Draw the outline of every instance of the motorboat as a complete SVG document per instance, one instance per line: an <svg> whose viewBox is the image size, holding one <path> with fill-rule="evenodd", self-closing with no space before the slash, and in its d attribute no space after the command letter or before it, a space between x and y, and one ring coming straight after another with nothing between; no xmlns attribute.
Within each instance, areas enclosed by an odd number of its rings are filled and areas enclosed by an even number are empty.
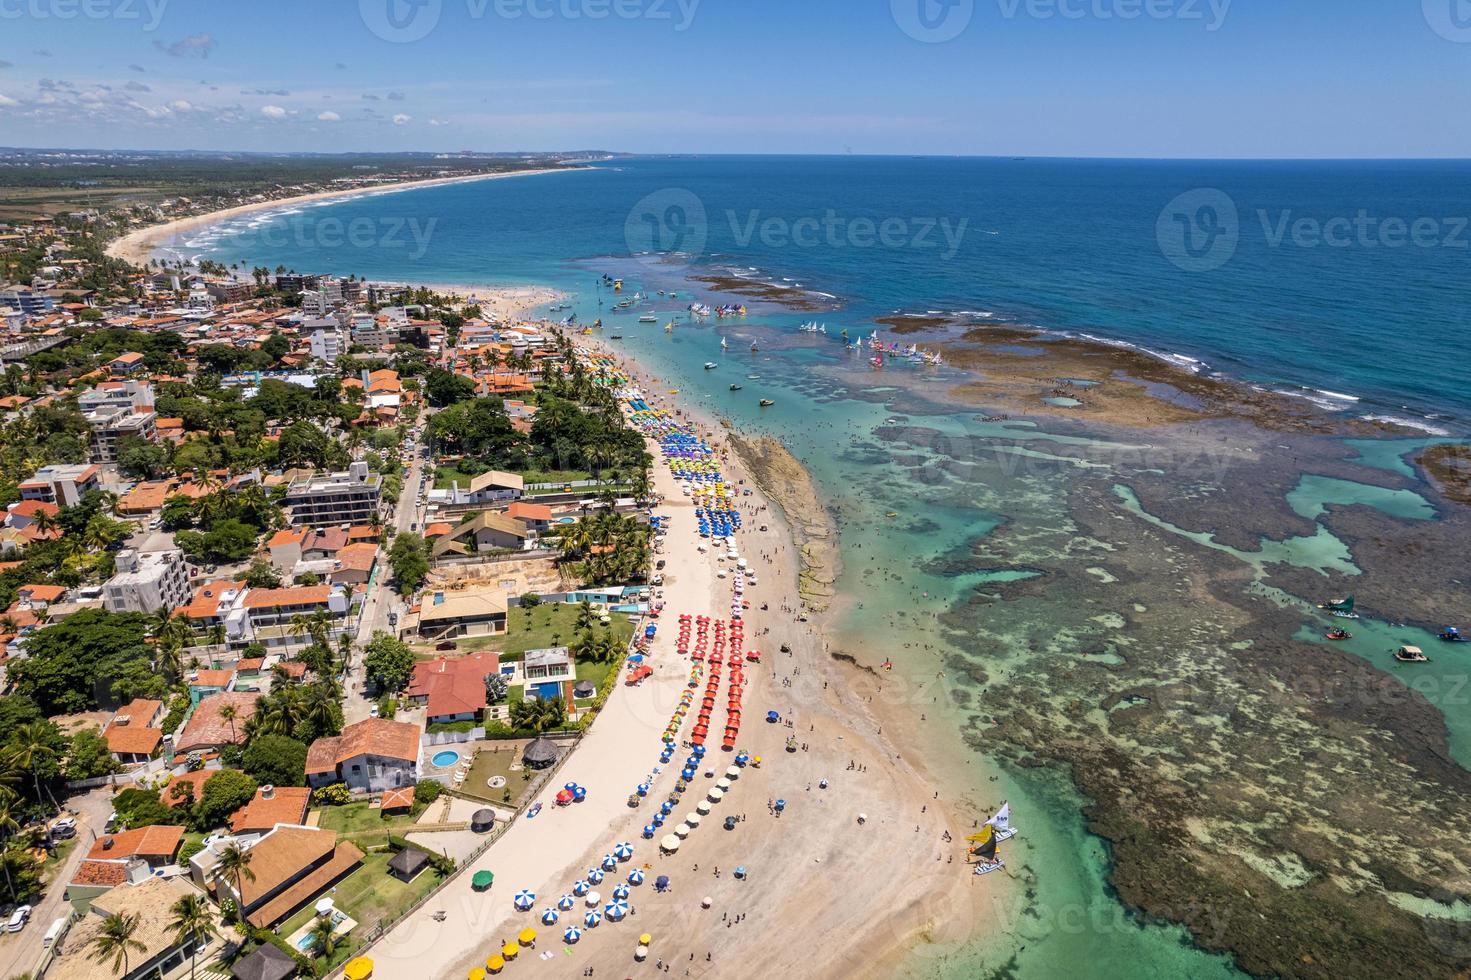
<svg viewBox="0 0 1471 980"><path fill-rule="evenodd" d="M1419 647L1410 645L1404 645L1394 652L1394 656L1397 661L1404 662L1429 662L1429 657L1425 655Z"/></svg>
<svg viewBox="0 0 1471 980"><path fill-rule="evenodd" d="M719 365L715 362L706 361L703 366L707 371L716 369Z"/></svg>
<svg viewBox="0 0 1471 980"><path fill-rule="evenodd" d="M775 404L773 400L769 399L761 399L759 403L760 407L769 407Z"/></svg>
<svg viewBox="0 0 1471 980"><path fill-rule="evenodd" d="M742 390L742 385L733 383L729 385L729 391L737 391Z"/></svg>
<svg viewBox="0 0 1471 980"><path fill-rule="evenodd" d="M1331 641L1338 641L1352 639L1352 634L1346 630L1339 628L1333 628L1325 632L1324 638Z"/></svg>
<svg viewBox="0 0 1471 980"><path fill-rule="evenodd" d="M643 323L657 323L657 317L652 314L646 314L638 318L638 322Z"/></svg>

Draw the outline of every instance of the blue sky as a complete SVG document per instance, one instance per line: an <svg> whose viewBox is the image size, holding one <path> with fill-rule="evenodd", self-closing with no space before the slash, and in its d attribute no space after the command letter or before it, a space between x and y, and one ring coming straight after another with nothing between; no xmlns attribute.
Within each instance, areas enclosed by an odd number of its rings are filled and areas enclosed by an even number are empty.
<svg viewBox="0 0 1471 980"><path fill-rule="evenodd" d="M1471 157L1471 19L1456 19L1462 0L295 0L0 0L0 145L271 150L536 150L601 148L635 152L854 153L1189 157Z"/></svg>

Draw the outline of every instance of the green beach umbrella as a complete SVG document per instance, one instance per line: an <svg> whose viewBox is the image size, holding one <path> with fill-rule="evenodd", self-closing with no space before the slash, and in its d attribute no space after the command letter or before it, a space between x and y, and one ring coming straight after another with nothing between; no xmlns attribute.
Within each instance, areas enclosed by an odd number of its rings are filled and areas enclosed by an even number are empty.
<svg viewBox="0 0 1471 980"><path fill-rule="evenodd" d="M475 873L472 879L472 887L477 890L483 890L488 888L493 884L494 878L493 873L487 870L482 870Z"/></svg>

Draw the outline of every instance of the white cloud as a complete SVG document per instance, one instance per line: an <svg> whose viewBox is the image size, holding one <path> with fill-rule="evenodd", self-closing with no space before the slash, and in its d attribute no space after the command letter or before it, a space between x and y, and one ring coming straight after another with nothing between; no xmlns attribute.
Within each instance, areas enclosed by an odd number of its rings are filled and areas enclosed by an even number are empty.
<svg viewBox="0 0 1471 980"><path fill-rule="evenodd" d="M286 117L287 112L284 108L274 105L266 105L261 108L261 114L268 118L278 120Z"/></svg>
<svg viewBox="0 0 1471 980"><path fill-rule="evenodd" d="M180 99L172 101L168 104L171 109L178 112L187 112L193 110L193 105L187 100Z"/></svg>
<svg viewBox="0 0 1471 980"><path fill-rule="evenodd" d="M401 126L408 124L411 120L410 115L399 113L401 114L395 114L392 118L394 125Z"/></svg>
<svg viewBox="0 0 1471 980"><path fill-rule="evenodd" d="M0 107L9 106L14 106L19 104L17 101L3 94L0 94Z"/></svg>
<svg viewBox="0 0 1471 980"><path fill-rule="evenodd" d="M431 118L428 120L428 124L432 127L437 127L447 125L448 121L435 118Z"/></svg>
<svg viewBox="0 0 1471 980"><path fill-rule="evenodd" d="M331 122L335 122L340 121L341 117L338 113L330 111L325 111L320 113L317 117L318 121Z"/></svg>

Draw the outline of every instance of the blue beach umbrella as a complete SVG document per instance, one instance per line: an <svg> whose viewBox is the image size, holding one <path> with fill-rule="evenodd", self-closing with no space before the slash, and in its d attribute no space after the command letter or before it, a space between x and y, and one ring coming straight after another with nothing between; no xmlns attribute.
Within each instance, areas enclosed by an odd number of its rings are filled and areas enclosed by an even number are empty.
<svg viewBox="0 0 1471 980"><path fill-rule="evenodd" d="M611 871L617 868L618 860L613 854L606 854L601 862L601 866L604 871Z"/></svg>
<svg viewBox="0 0 1471 980"><path fill-rule="evenodd" d="M633 845L629 842L621 842L615 846L613 853L615 858L619 861L626 861L632 858L634 854L634 850Z"/></svg>
<svg viewBox="0 0 1471 980"><path fill-rule="evenodd" d="M573 893L578 897L585 896L590 889L590 884L588 880L584 879L576 882L573 887Z"/></svg>
<svg viewBox="0 0 1471 980"><path fill-rule="evenodd" d="M587 876L587 880L594 885L601 884L604 879L604 872L600 869L592 869Z"/></svg>
<svg viewBox="0 0 1471 980"><path fill-rule="evenodd" d="M655 882L655 887L657 891L663 891L670 885L670 878L666 875L658 875Z"/></svg>
<svg viewBox="0 0 1471 980"><path fill-rule="evenodd" d="M564 932L564 941L569 944L576 944L580 939L582 935L582 931L574 926L568 926Z"/></svg>
<svg viewBox="0 0 1471 980"><path fill-rule="evenodd" d="M652 825L656 828L661 827L665 821L665 815L662 813L655 813L651 819Z"/></svg>
<svg viewBox="0 0 1471 980"><path fill-rule="evenodd" d="M625 900L629 897L630 891L629 887L625 885L619 885L613 889L612 895L615 900Z"/></svg>
<svg viewBox="0 0 1471 980"><path fill-rule="evenodd" d="M513 901L514 906L520 911L526 911L530 909L534 903L536 898L536 894L528 890L523 890L515 894Z"/></svg>
<svg viewBox="0 0 1471 980"><path fill-rule="evenodd" d="M646 839L650 839L657 833L657 828L652 824L646 824L642 831L642 836Z"/></svg>
<svg viewBox="0 0 1471 980"><path fill-rule="evenodd" d="M588 928L595 928L602 922L602 913L596 910L591 910L586 913L584 917L584 925Z"/></svg>
<svg viewBox="0 0 1471 980"><path fill-rule="evenodd" d="M575 905L575 900L573 896L569 894L564 894L558 901L557 906L559 910L566 911L571 910Z"/></svg>
<svg viewBox="0 0 1471 980"><path fill-rule="evenodd" d="M604 909L605 916L614 921L620 921L627 913L629 908L628 903L620 900L611 902L606 905Z"/></svg>
<svg viewBox="0 0 1471 980"><path fill-rule="evenodd" d="M544 925L553 925L557 923L559 915L556 909L548 908L541 913L540 920Z"/></svg>
<svg viewBox="0 0 1471 980"><path fill-rule="evenodd" d="M638 886L644 883L645 877L644 870L635 868L628 874L627 879L630 885Z"/></svg>

